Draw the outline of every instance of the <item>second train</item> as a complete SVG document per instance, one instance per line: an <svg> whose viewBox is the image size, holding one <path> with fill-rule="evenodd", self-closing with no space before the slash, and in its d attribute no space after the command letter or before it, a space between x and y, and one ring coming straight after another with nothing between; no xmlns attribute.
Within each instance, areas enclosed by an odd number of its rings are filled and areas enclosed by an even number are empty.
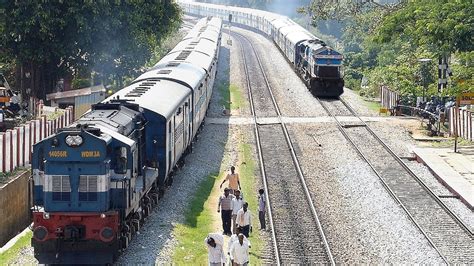
<svg viewBox="0 0 474 266"><path fill-rule="evenodd" d="M253 9L218 5L194 2L180 1L180 4L186 13L199 16L214 16L227 20L231 17L233 22L251 27L263 33L273 40L274 42L294 68L296 73L303 79L311 93L317 97L323 97L338 98L343 92L344 84L343 75L342 54L338 52L288 17L265 11Z"/></svg>

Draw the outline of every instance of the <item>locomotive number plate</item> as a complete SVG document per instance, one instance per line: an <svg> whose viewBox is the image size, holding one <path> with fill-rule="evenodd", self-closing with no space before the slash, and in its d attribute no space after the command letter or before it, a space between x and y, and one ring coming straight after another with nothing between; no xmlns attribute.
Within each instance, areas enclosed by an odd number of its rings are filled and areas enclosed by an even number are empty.
<svg viewBox="0 0 474 266"><path fill-rule="evenodd" d="M66 158L68 156L67 151L63 150L57 150L53 151L49 151L49 157L60 158Z"/></svg>

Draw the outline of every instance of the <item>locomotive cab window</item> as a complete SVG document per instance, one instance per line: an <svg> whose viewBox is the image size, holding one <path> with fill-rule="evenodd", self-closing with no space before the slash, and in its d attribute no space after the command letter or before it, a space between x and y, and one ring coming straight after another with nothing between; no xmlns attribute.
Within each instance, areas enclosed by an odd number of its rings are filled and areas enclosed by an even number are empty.
<svg viewBox="0 0 474 266"><path fill-rule="evenodd" d="M127 151L126 147L119 147L117 148L116 149L116 163L115 172L119 174L125 174L127 171Z"/></svg>

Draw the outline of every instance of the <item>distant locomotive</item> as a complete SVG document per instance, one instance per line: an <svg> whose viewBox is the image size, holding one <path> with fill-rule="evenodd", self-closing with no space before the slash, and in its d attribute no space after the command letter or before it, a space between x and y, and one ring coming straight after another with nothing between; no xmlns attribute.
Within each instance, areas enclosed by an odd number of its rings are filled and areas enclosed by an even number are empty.
<svg viewBox="0 0 474 266"><path fill-rule="evenodd" d="M271 38L294 67L296 72L302 77L312 94L318 97L339 97L343 92L344 82L342 72L342 55L328 46L321 40L299 25L287 17L273 13L254 9L225 6L194 2L180 1L180 4L187 13L200 16L214 16L226 19L232 14L232 21L241 24L255 28L262 32Z"/></svg>
<svg viewBox="0 0 474 266"><path fill-rule="evenodd" d="M139 228L169 181L173 169L190 149L194 138L204 119L210 100L216 72L221 36L222 21L218 18L200 20L180 43L151 69L137 78L128 86L96 105L70 127L61 129L54 135L34 145L32 160L34 187L33 236L32 240L35 256L41 264L66 263L76 264L93 263L112 263L128 245L132 237Z"/></svg>

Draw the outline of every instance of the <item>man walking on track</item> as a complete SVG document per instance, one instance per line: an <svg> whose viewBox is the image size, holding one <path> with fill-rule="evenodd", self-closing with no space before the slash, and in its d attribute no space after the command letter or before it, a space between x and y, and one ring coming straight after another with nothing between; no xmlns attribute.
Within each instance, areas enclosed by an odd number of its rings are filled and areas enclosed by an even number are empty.
<svg viewBox="0 0 474 266"><path fill-rule="evenodd" d="M242 209L241 209L238 211L236 220L238 225L241 229L242 234L244 235L248 238L251 225L251 215L249 210L248 209L248 203L246 202L244 202Z"/></svg>
<svg viewBox="0 0 474 266"><path fill-rule="evenodd" d="M217 212L221 212L221 215L223 227L223 234L231 235L232 234L231 230L232 214L232 200L234 196L229 194L229 189L225 187L224 191L224 195L220 196L218 205L218 209Z"/></svg>
<svg viewBox="0 0 474 266"><path fill-rule="evenodd" d="M208 255L209 265L214 266L226 265L225 264L225 260L226 262L225 255L223 250L223 246L224 242L223 236L218 233L209 233L204 242L208 250Z"/></svg>
<svg viewBox="0 0 474 266"><path fill-rule="evenodd" d="M235 172L235 167L233 166L231 166L230 171L231 169L231 173L227 175L225 179L222 182L220 186L221 189L222 187L222 186L227 180L229 183L228 187L230 190L230 194L234 194L234 191L238 189L241 189L239 177L239 174Z"/></svg>
<svg viewBox="0 0 474 266"><path fill-rule="evenodd" d="M244 238L245 238L243 234L239 234L238 237L238 241L237 243L233 243L231 247L230 254L233 265L243 266L247 266L249 263L249 242L244 240Z"/></svg>
<svg viewBox="0 0 474 266"><path fill-rule="evenodd" d="M230 257L230 260L231 264L229 265L234 265L234 259L230 253L231 249L232 249L232 245L239 243L239 235L241 234L240 229L240 227L237 227L236 232L232 235L231 235L228 243L227 244L227 253ZM249 248L251 248L250 242L244 235L244 242L246 242L249 244Z"/></svg>
<svg viewBox="0 0 474 266"><path fill-rule="evenodd" d="M237 212L242 208L243 204L243 199L240 195L240 190L235 190L234 193L234 198L232 201L232 224L233 228L232 228L234 235L236 232L237 224L236 222Z"/></svg>

